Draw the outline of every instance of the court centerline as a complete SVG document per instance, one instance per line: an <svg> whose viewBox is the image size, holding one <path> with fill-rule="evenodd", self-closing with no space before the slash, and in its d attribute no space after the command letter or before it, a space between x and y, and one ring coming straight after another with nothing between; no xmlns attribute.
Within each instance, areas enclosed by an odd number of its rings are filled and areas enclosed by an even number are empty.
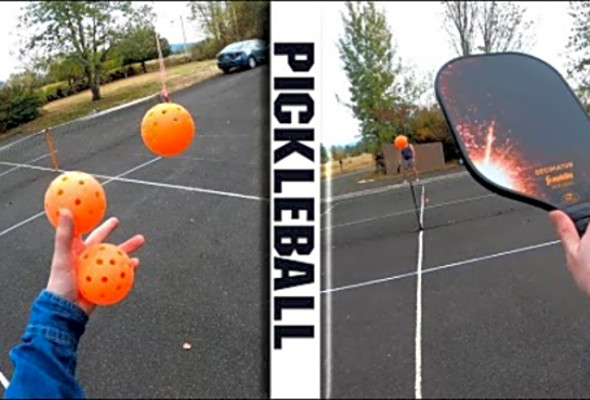
<svg viewBox="0 0 590 400"><path fill-rule="evenodd" d="M416 273L417 273L416 306L415 348L415 382L414 387L416 399L422 399L422 345L422 339L421 335L422 331L422 269L424 249L424 230L420 229L418 236L418 251ZM423 228L424 224L425 187L423 184L422 187L420 213L420 224Z"/></svg>

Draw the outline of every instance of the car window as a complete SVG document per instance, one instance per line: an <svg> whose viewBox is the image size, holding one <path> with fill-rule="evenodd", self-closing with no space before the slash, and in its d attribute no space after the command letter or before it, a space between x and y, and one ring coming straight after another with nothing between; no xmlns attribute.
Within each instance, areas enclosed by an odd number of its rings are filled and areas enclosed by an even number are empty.
<svg viewBox="0 0 590 400"><path fill-rule="evenodd" d="M244 42L236 42L238 43L233 43L225 47L222 51L223 52L232 52L240 50L244 48L245 44Z"/></svg>

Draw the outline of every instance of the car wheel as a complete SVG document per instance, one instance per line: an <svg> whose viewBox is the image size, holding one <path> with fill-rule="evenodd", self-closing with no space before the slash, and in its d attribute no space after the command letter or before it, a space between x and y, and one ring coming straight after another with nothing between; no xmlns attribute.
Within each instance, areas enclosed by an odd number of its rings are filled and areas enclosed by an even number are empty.
<svg viewBox="0 0 590 400"><path fill-rule="evenodd" d="M224 74L228 74L230 70L229 68L221 68Z"/></svg>
<svg viewBox="0 0 590 400"><path fill-rule="evenodd" d="M251 56L248 60L248 65L251 70L257 66L257 63L254 57Z"/></svg>

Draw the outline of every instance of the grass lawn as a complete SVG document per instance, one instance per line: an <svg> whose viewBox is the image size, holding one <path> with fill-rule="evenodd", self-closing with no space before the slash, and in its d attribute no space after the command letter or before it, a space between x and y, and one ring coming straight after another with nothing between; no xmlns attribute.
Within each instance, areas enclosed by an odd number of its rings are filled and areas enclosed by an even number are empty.
<svg viewBox="0 0 590 400"><path fill-rule="evenodd" d="M0 135L0 139L21 133L34 133L46 128L55 126L87 115L93 112L101 111L110 108L147 96L156 94L161 91L160 73L156 71L106 84L101 87L101 100L92 102L90 90L48 103L42 109L40 117ZM222 73L217 68L215 59L174 66L166 69L166 87L170 93Z"/></svg>
<svg viewBox="0 0 590 400"><path fill-rule="evenodd" d="M372 155L367 153L354 157L348 157L343 160L342 172L338 161L330 161L321 165L321 179L323 179L339 175L362 170L366 170L371 168L375 168L375 163Z"/></svg>
<svg viewBox="0 0 590 400"><path fill-rule="evenodd" d="M358 181L389 181L393 183L401 182L402 178L402 174L385 175L376 173L374 170L372 170L358 177ZM462 168L457 160L446 162L444 166L439 169L435 170L425 173L420 173L419 177L424 178L431 176L440 174L446 171L458 169ZM408 176L413 179L413 175L410 173Z"/></svg>
<svg viewBox="0 0 590 400"><path fill-rule="evenodd" d="M363 154L356 157L351 157L343 159L343 171L341 171L338 161L331 161L321 165L321 179L329 179L336 176L353 172L362 171L366 171L366 173L358 176L357 181L397 181L401 179L401 175L386 175L378 174L375 170L375 163L371 154ZM443 171L448 170L455 169L460 167L459 162L455 160L446 163L444 167L437 171L428 172L425 176L432 174L437 174Z"/></svg>

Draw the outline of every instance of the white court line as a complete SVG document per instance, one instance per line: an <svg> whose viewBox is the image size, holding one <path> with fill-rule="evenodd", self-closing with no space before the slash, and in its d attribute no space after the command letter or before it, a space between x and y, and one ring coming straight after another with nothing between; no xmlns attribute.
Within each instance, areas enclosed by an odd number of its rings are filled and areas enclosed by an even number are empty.
<svg viewBox="0 0 590 400"><path fill-rule="evenodd" d="M433 267L422 270L422 275L474 263L525 252L547 247L560 243L559 239L534 245L527 246L511 250L474 258L451 263ZM331 289L325 289L321 291L322 294L343 291L358 288L370 286L391 281L412 277L418 275L415 271L402 274L396 275L379 279L372 280Z"/></svg>
<svg viewBox="0 0 590 400"><path fill-rule="evenodd" d="M0 237L1 237L25 224L26 224L45 214L45 211L43 211L30 217L6 229L0 232Z"/></svg>
<svg viewBox="0 0 590 400"><path fill-rule="evenodd" d="M0 371L0 385L1 383L5 390L6 389L7 389L9 385L9 382L5 376Z"/></svg>
<svg viewBox="0 0 590 400"><path fill-rule="evenodd" d="M41 131L31 134L28 135L20 139L19 139L0 147L0 151L2 151L15 145L19 143L37 136L43 133L44 133L44 131Z"/></svg>
<svg viewBox="0 0 590 400"><path fill-rule="evenodd" d="M122 182L133 183L150 186L188 191L191 192L197 192L228 197L244 199L248 200L265 201L269 199L256 196L246 195L237 193L214 190L188 186L147 181L134 179L120 178L113 179Z"/></svg>
<svg viewBox="0 0 590 400"><path fill-rule="evenodd" d="M195 187L157 182L134 179L123 178L119 176L115 177L105 175L89 173L95 177L109 180L110 181L114 181L139 184L149 186L181 190L192 192L197 192L229 197L261 201L268 201L268 199L260 197L235 193ZM55 171L54 169L23 164L19 164L7 162L0 162L0 165L5 165L20 166L24 168L34 169L43 171L64 173L65 171L61 170ZM154 160L147 162L150 163L154 161Z"/></svg>
<svg viewBox="0 0 590 400"><path fill-rule="evenodd" d="M21 226L26 224L45 214L45 210L41 212L36 214L0 232L0 237L1 237L14 230ZM102 185L106 185L117 178L128 174L146 166L152 163L161 159L161 157L157 157L152 159L118 175L109 180L105 181ZM55 172L55 170L51 169L49 170Z"/></svg>
<svg viewBox="0 0 590 400"><path fill-rule="evenodd" d="M322 230L339 228L373 221L378 220L385 218L393 217L405 214L411 213L415 213L415 208L404 210L379 216L366 218L322 228ZM425 207L427 210L445 206L457 204L472 201L474 201L490 197L495 197L495 194L487 194L485 195L477 196L456 200L441 203Z"/></svg>
<svg viewBox="0 0 590 400"><path fill-rule="evenodd" d="M369 189L347 193L334 197L330 196L322 200L324 202L335 202L335 201L351 199L381 193L392 190L399 190L405 188L408 184L401 183L377 188ZM422 184L439 182L453 179L457 179L465 176L469 176L469 172L457 172L459 173L446 174L424 179L420 181Z"/></svg>
<svg viewBox="0 0 590 400"><path fill-rule="evenodd" d="M126 103L110 108L94 113L88 115L80 118L70 122L80 121L84 121L92 119L103 116L116 111L132 106L157 97L159 93L154 93L154 94L146 96L142 98L137 99L130 102Z"/></svg>
<svg viewBox="0 0 590 400"><path fill-rule="evenodd" d="M321 217L322 217L328 213L336 207L339 203L334 203L334 204L327 208L320 216ZM322 230L324 230L323 228Z"/></svg>
<svg viewBox="0 0 590 400"><path fill-rule="evenodd" d="M111 178L107 179L102 185L105 185L117 179L136 171L153 163L160 160L163 157L157 156L159 157L154 158L139 165L123 173Z"/></svg>
<svg viewBox="0 0 590 400"><path fill-rule="evenodd" d="M424 230L420 229L418 237L418 246L417 269L416 268L417 276L416 311L415 357L415 383L414 387L415 391L415 399L422 399L422 350L421 346L422 340L421 336L422 330L421 326L422 318L422 276L423 250L423 238ZM420 214L420 223L422 227L424 223L424 206L425 188L423 184L422 188Z"/></svg>
<svg viewBox="0 0 590 400"><path fill-rule="evenodd" d="M151 95L108 109L92 114L67 122L48 128L50 131L55 129L75 123L85 121L96 118L121 109L135 105L154 97L158 96L158 93L156 93ZM0 151L11 147L18 143L32 138L40 134L44 133L44 130L28 135L20 139L13 142L0 147Z"/></svg>
<svg viewBox="0 0 590 400"><path fill-rule="evenodd" d="M5 175L16 170L20 169L22 167L17 166L10 169L1 173L0 172L0 177ZM33 162L38 161L51 155L49 153L40 157L30 160L26 162L27 164ZM54 152L57 153L57 151Z"/></svg>

